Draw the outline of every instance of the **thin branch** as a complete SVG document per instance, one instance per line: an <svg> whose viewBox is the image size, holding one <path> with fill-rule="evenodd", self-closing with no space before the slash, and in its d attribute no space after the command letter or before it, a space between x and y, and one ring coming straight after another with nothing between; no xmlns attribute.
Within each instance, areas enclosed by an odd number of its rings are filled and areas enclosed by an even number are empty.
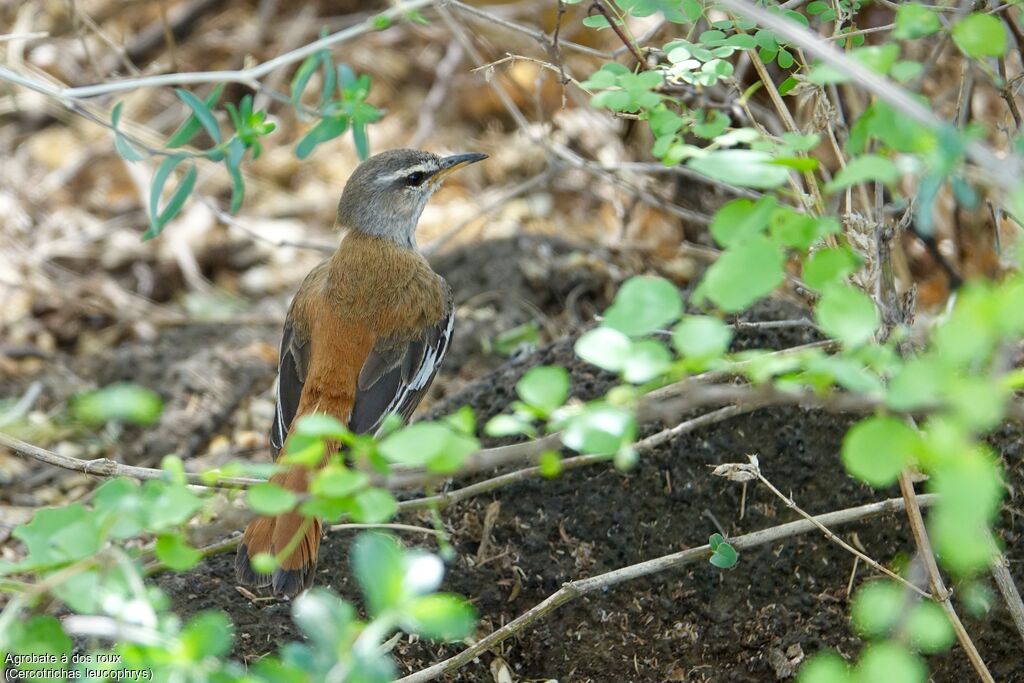
<svg viewBox="0 0 1024 683"><path fill-rule="evenodd" d="M759 481L769 488L772 493L802 517L812 522L826 537L830 541L838 545L869 565L877 571L900 583L912 591L925 598L936 600L935 597L882 565L869 556L839 538L825 525L819 522L797 505L794 499L783 494L761 473L760 468L756 463L752 466Z"/></svg>
<svg viewBox="0 0 1024 683"><path fill-rule="evenodd" d="M604 590L615 585L696 562L711 557L712 551L708 544L636 564L589 578L570 582L537 605L453 657L399 679L395 683L424 683L456 670L471 662L477 657L564 604L584 595ZM746 550L816 530L815 523L807 520L800 520L729 539L729 543L738 550ZM905 505L903 500L898 498L816 516L812 519L820 524L832 527L903 510ZM920 497L921 504L930 505L938 498L933 495Z"/></svg>
<svg viewBox="0 0 1024 683"><path fill-rule="evenodd" d="M95 476L106 477L115 477L122 476L141 480L164 479L169 475L162 470L121 464L107 458L88 460L62 455L25 442L0 432L0 445L12 451L14 454L65 469ZM209 488L242 487L266 483L265 479L234 477L223 477L213 484L204 481L201 474L185 473L185 479L188 484Z"/></svg>
<svg viewBox="0 0 1024 683"><path fill-rule="evenodd" d="M733 194L754 199L762 198L763 193L753 190L733 185L723 181L713 179L686 166L679 164L668 166L661 163L651 162L620 162L598 165L601 170L612 172L620 172L624 171L653 174L669 174L678 175L692 181L720 188Z"/></svg>
<svg viewBox="0 0 1024 683"><path fill-rule="evenodd" d="M467 4L458 0L445 0L444 5L455 8L461 12L465 13L530 37L547 49L552 47L553 41L543 32L521 24L505 19L485 10ZM613 54L563 39L558 40L559 45L584 54L605 59L613 59Z"/></svg>
<svg viewBox="0 0 1024 683"><path fill-rule="evenodd" d="M140 77L76 87L56 88L25 77L5 67L0 66L0 78L37 91L61 100L79 99L143 88L222 82L239 83L257 89L259 79L281 67L296 63L321 50L351 40L364 34L379 30L376 22L381 19L396 20L413 11L435 4L436 0L407 0L357 24L261 63L244 69L200 72L184 72Z"/></svg>
<svg viewBox="0 0 1024 683"><path fill-rule="evenodd" d="M990 569L994 580L1006 604L1019 635L1024 639L1024 603L1009 571L1009 563L1005 554L999 553ZM992 546L995 547L994 539Z"/></svg>
<svg viewBox="0 0 1024 683"><path fill-rule="evenodd" d="M982 681L986 683L995 683L993 678L971 638L958 616L951 602L949 593L942 578L920 509L920 497L915 492L909 469L904 469L899 476L899 484L903 498L906 502L905 508L919 554L925 564L931 589L952 627L971 664Z"/></svg>

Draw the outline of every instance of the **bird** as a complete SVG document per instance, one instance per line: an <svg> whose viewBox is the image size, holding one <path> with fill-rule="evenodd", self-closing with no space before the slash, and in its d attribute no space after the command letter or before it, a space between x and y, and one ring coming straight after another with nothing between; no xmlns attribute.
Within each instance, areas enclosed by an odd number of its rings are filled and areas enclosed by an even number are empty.
<svg viewBox="0 0 1024 683"><path fill-rule="evenodd" d="M466 153L444 156L410 148L380 152L359 164L346 183L338 205L336 225L342 236L335 252L308 273L289 306L280 347L275 413L270 431L270 446L275 459L283 450L300 416L321 412L339 419L353 434L376 434L389 414L407 422L428 389L448 349L455 323L452 292L445 280L432 269L417 247L415 229L428 200L452 172L487 158L483 153ZM293 511L255 518L246 527L236 553L236 578L243 584L271 589L278 596L293 597L312 586L321 537L321 523ZM313 474L305 465L293 464L272 476L270 481L299 494L307 491ZM260 553L279 554L291 547L271 574L261 574L252 568L251 559ZM329 442L327 453L337 452L341 445ZM303 534L297 545L292 539Z"/></svg>

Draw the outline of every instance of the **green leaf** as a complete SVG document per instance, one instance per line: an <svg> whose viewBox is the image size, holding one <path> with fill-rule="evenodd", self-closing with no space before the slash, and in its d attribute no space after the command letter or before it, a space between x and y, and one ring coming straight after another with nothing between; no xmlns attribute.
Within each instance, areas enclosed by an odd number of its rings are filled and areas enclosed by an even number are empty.
<svg viewBox="0 0 1024 683"><path fill-rule="evenodd" d="M166 159L162 162L155 175L151 186L150 203L150 227L143 236L143 240L151 239L159 235L165 225L178 214L193 188L197 177L197 171L193 161L181 182L172 194L163 211L158 213L157 209L164 185L175 168L187 157L183 154L177 154Z"/></svg>
<svg viewBox="0 0 1024 683"><path fill-rule="evenodd" d="M746 199L736 199L725 204L715 215L710 227L710 231L716 242L723 247L728 247L738 243L751 236L761 234L767 226L770 219L777 206L777 202L774 196L767 195L756 202Z"/></svg>
<svg viewBox="0 0 1024 683"><path fill-rule="evenodd" d="M840 230L839 222L835 218L826 216L820 217L799 213L787 207L782 207L772 215L770 223L770 233L773 239L785 246L804 251L828 234L838 234Z"/></svg>
<svg viewBox="0 0 1024 683"><path fill-rule="evenodd" d="M891 73L892 78L901 83L906 83L918 77L924 70L924 66L921 62L910 60L902 60L894 64Z"/></svg>
<svg viewBox="0 0 1024 683"><path fill-rule="evenodd" d="M350 556L353 572L366 600L368 610L371 616L376 616L386 610L398 607L404 596L405 565L400 547L395 539L387 534L372 532L359 534L353 543Z"/></svg>
<svg viewBox="0 0 1024 683"><path fill-rule="evenodd" d="M102 533L97 523L97 516L84 508L81 504L76 503L62 508L45 508L36 511L29 523L15 528L11 535L24 543L29 553L24 563L29 567L40 567L72 561L86 557L98 551L102 543Z"/></svg>
<svg viewBox="0 0 1024 683"><path fill-rule="evenodd" d="M907 411L934 406L938 397L944 394L943 389L952 378L948 368L931 355L909 359L893 376L887 388L886 405L896 411Z"/></svg>
<svg viewBox="0 0 1024 683"><path fill-rule="evenodd" d="M899 6L896 13L895 26L892 36L897 39L914 39L929 36L941 30L941 24L936 12L918 3L904 3Z"/></svg>
<svg viewBox="0 0 1024 683"><path fill-rule="evenodd" d="M476 614L474 608L461 597L449 594L432 594L416 598L403 611L403 630L414 633L431 640L450 641L461 640L471 634L476 622Z"/></svg>
<svg viewBox="0 0 1024 683"><path fill-rule="evenodd" d="M352 132L354 144L357 151L358 156L361 161L365 161L369 156L369 144L366 131L366 127L362 122L354 121L352 127Z"/></svg>
<svg viewBox="0 0 1024 683"><path fill-rule="evenodd" d="M718 307L727 312L737 312L745 309L757 300L773 291L783 281L785 256L778 245L764 236L757 236L729 249L709 267L695 294L698 299L706 297L712 300Z"/></svg>
<svg viewBox="0 0 1024 683"><path fill-rule="evenodd" d="M196 565L202 557L202 553L187 544L182 538L180 534L174 533L170 534L161 534L156 542L155 551L157 558L165 565L174 571L185 571Z"/></svg>
<svg viewBox="0 0 1024 683"><path fill-rule="evenodd" d="M891 184L899 178L899 172L895 164L890 159L871 154L867 154L855 158L848 163L846 167L839 171L831 182L826 185L826 192L830 193L863 182L879 180L886 184Z"/></svg>
<svg viewBox="0 0 1024 683"><path fill-rule="evenodd" d="M323 118L310 130L306 134L295 147L295 154L298 159L302 160L308 157L317 145L335 138L341 135L347 130L349 123L345 117Z"/></svg>
<svg viewBox="0 0 1024 683"><path fill-rule="evenodd" d="M442 421L448 426L458 433L469 436L474 436L476 432L476 417L472 408L468 405L463 405L457 410L443 417Z"/></svg>
<svg viewBox="0 0 1024 683"><path fill-rule="evenodd" d="M850 611L852 621L855 628L861 635L869 637L882 637L887 635L900 619L904 611L906 598L903 589L893 582L885 579L868 583L858 590L853 600Z"/></svg>
<svg viewBox="0 0 1024 683"><path fill-rule="evenodd" d="M652 276L634 276L625 282L616 295L611 306L605 313L603 325L617 330L629 336L643 336L655 331L678 318L682 311L682 301L677 288L666 279Z"/></svg>
<svg viewBox="0 0 1024 683"><path fill-rule="evenodd" d="M973 12L954 26L952 30L952 36L956 44L965 55L972 58L995 57L1001 57L1005 55L1007 48L1007 41L1006 30L1001 20L994 16L978 12Z"/></svg>
<svg viewBox="0 0 1024 683"><path fill-rule="evenodd" d="M176 526L190 519L203 505L202 500L194 494L183 484L170 484L153 480L146 482L141 489L146 503L146 508L148 515L148 530L159 531L172 526Z"/></svg>
<svg viewBox="0 0 1024 683"><path fill-rule="evenodd" d="M581 453L611 454L617 452L623 445L632 441L636 432L636 422L631 412L620 408L606 405L596 405L588 408L582 413L571 418L563 432L562 441L568 447Z"/></svg>
<svg viewBox="0 0 1024 683"><path fill-rule="evenodd" d="M623 368L632 345L630 339L623 333L607 327L599 327L588 331L579 337L574 346L575 354L582 359L598 367L611 372L618 372Z"/></svg>
<svg viewBox="0 0 1024 683"><path fill-rule="evenodd" d="M346 440L350 435L348 428L338 419L324 413L312 413L301 417L297 420L294 433L313 438L336 440Z"/></svg>
<svg viewBox="0 0 1024 683"><path fill-rule="evenodd" d="M70 403L71 412L77 420L89 425L97 425L109 422L116 422L147 426L154 424L159 421L163 408L163 400L158 394L144 387L129 383L116 383L103 388L74 396Z"/></svg>
<svg viewBox="0 0 1024 683"><path fill-rule="evenodd" d="M722 569L728 569L736 565L738 561L738 555L735 549L727 542L721 534L717 533L709 537L709 544L713 552L708 561L713 565Z"/></svg>
<svg viewBox="0 0 1024 683"><path fill-rule="evenodd" d="M486 424L484 430L486 435L497 438L523 434L531 436L536 435L536 429L532 424L512 415L500 414L490 419Z"/></svg>
<svg viewBox="0 0 1024 683"><path fill-rule="evenodd" d="M201 612L188 621L180 636L181 649L180 653L185 661L199 662L206 658L220 657L228 653L231 648L234 638L234 631L233 624L224 612L209 610Z"/></svg>
<svg viewBox="0 0 1024 683"><path fill-rule="evenodd" d="M717 358L727 352L732 340L733 333L732 328L716 318L705 316L686 316L676 326L673 331L672 343L678 353L685 358L708 359Z"/></svg>
<svg viewBox="0 0 1024 683"><path fill-rule="evenodd" d="M894 641L883 641L869 646L863 651L855 671L856 681L860 683L873 683L879 681L888 681L894 683L924 683L927 679L927 668L919 658Z"/></svg>
<svg viewBox="0 0 1024 683"><path fill-rule="evenodd" d="M290 100L293 106L297 106L301 102L301 97L310 79L315 72L321 61L321 54L318 52L307 57L302 63L296 71L292 79L290 91L291 93Z"/></svg>
<svg viewBox="0 0 1024 683"><path fill-rule="evenodd" d="M799 672L796 683L852 683L847 665L844 659L837 653L830 651L816 653L808 659Z"/></svg>
<svg viewBox="0 0 1024 683"><path fill-rule="evenodd" d="M113 108L111 119L111 125L115 134L115 149L121 157L131 162L143 160L150 155L140 152L136 149L118 129L123 103L119 101Z"/></svg>
<svg viewBox="0 0 1024 683"><path fill-rule="evenodd" d="M166 144L167 148L173 149L181 147L188 143L198 132L201 126L199 121L194 112L172 135ZM219 99L225 87L226 83L218 83L213 88L204 103L207 110L211 109Z"/></svg>
<svg viewBox="0 0 1024 683"><path fill-rule="evenodd" d="M274 555L262 551L251 558L251 564L254 571L259 574L264 575L270 575L277 569L278 563Z"/></svg>
<svg viewBox="0 0 1024 683"><path fill-rule="evenodd" d="M286 512L294 508L298 501L295 493L274 483L259 484L249 488L246 493L246 501L249 507L260 514L271 516Z"/></svg>
<svg viewBox="0 0 1024 683"><path fill-rule="evenodd" d="M825 333L847 346L858 346L871 340L880 322L880 315L872 300L863 291L851 286L838 285L827 288L815 308L815 319Z"/></svg>
<svg viewBox="0 0 1024 683"><path fill-rule="evenodd" d="M913 461L922 440L916 432L900 420L888 417L871 417L860 422L848 431L844 437L841 452L842 461L850 474L876 488L882 488L893 484L904 467Z"/></svg>
<svg viewBox="0 0 1024 683"><path fill-rule="evenodd" d="M369 477L366 473L360 472L338 464L329 464L317 473L310 485L310 492L318 496L334 498L341 498L349 496L366 487L369 483Z"/></svg>
<svg viewBox="0 0 1024 683"><path fill-rule="evenodd" d="M442 456L462 459L477 449L479 445L476 439L459 434L443 423L429 422L419 422L388 435L379 445L379 453L390 462L414 466L424 466Z"/></svg>
<svg viewBox="0 0 1024 683"><path fill-rule="evenodd" d="M353 499L350 515L353 520L360 523L377 524L386 522L392 519L397 511L397 502L392 494L387 490L376 488L370 488L359 492Z"/></svg>
<svg viewBox="0 0 1024 683"><path fill-rule="evenodd" d="M805 258L803 269L803 282L812 288L821 291L833 284L839 283L859 268L860 260L847 246L818 250Z"/></svg>
<svg viewBox="0 0 1024 683"><path fill-rule="evenodd" d="M320 649L326 652L338 648L341 644L350 642L358 632L357 616L354 608L323 587L315 587L297 596L292 609L292 615L295 622L306 636ZM271 678L274 682L293 683L290 679ZM303 674L300 680L304 681L308 680L308 674ZM267 658L263 661L273 660L275 658Z"/></svg>
<svg viewBox="0 0 1024 683"><path fill-rule="evenodd" d="M230 212L233 214L237 213L243 201L245 187L240 165L246 149L244 142L237 137L233 137L229 144L227 153L225 157L225 164L232 182L232 192L230 208Z"/></svg>
<svg viewBox="0 0 1024 683"><path fill-rule="evenodd" d="M654 379L668 370L671 364L672 358L670 352L660 341L645 339L633 343L623 367L623 378L628 382L635 384L642 384Z"/></svg>
<svg viewBox="0 0 1024 683"><path fill-rule="evenodd" d="M781 186L788 181L789 172L786 168L773 163L772 157L766 152L743 149L716 150L705 156L692 158L686 164L696 171L713 179L741 186L762 189L770 189Z"/></svg>
<svg viewBox="0 0 1024 683"><path fill-rule="evenodd" d="M130 538L142 532L146 517L140 492L140 487L136 481L119 477L107 481L97 489L93 495L93 503L96 510L100 512L104 524L109 524L109 534L116 538Z"/></svg>
<svg viewBox="0 0 1024 683"><path fill-rule="evenodd" d="M559 475L562 470L561 456L557 451L551 450L546 450L539 456L538 464L541 475L546 478L552 478Z"/></svg>
<svg viewBox="0 0 1024 683"><path fill-rule="evenodd" d="M553 366L541 366L530 369L516 384L516 391L520 398L526 403L549 413L562 406L568 397L571 379L569 373L565 368Z"/></svg>
<svg viewBox="0 0 1024 683"><path fill-rule="evenodd" d="M910 637L912 646L919 651L930 654L945 651L953 644L955 637L954 632L945 613L939 605L930 601L920 601L913 608L908 616L905 628Z"/></svg>
<svg viewBox="0 0 1024 683"><path fill-rule="evenodd" d="M11 631L0 633L0 648L6 650L6 654L19 654L23 655L36 654L42 655L47 654L54 655L57 661L61 661L61 655L70 655L73 644L71 640L64 632L57 618L46 615L33 615L22 622L15 616ZM10 662L5 662L6 680L13 681L46 681L65 680L63 674L56 679L45 675L45 669L54 670L63 668L50 663L37 663L27 662L17 667L17 671L27 672L18 676L9 666Z"/></svg>
<svg viewBox="0 0 1024 683"><path fill-rule="evenodd" d="M192 110L193 114L215 143L221 143L221 135L219 125L212 113L205 103L189 91L177 87L175 91L179 98Z"/></svg>
<svg viewBox="0 0 1024 683"><path fill-rule="evenodd" d="M143 160L149 157L149 154L138 151L127 139L124 135L119 132L115 134L115 148L117 152L121 157L130 162L134 162Z"/></svg>

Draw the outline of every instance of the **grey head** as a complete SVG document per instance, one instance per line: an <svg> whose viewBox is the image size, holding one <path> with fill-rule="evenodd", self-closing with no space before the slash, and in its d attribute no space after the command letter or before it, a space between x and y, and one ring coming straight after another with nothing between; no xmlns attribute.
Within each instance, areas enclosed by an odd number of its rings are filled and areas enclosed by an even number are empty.
<svg viewBox="0 0 1024 683"><path fill-rule="evenodd" d="M392 240L403 247L415 248L415 229L420 216L428 200L448 175L458 169L486 158L487 155L477 153L459 154L442 157L429 152L409 149L399 149L383 152L371 157L359 165L346 183L338 208L338 222L341 227Z"/></svg>

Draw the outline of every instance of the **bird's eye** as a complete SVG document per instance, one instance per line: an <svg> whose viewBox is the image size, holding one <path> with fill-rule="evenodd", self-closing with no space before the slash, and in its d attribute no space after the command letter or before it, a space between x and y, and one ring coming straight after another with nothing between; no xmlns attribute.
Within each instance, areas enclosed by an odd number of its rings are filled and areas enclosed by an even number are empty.
<svg viewBox="0 0 1024 683"><path fill-rule="evenodd" d="M421 185L427 177L425 173L421 171L417 171L406 176L406 184L413 187Z"/></svg>

